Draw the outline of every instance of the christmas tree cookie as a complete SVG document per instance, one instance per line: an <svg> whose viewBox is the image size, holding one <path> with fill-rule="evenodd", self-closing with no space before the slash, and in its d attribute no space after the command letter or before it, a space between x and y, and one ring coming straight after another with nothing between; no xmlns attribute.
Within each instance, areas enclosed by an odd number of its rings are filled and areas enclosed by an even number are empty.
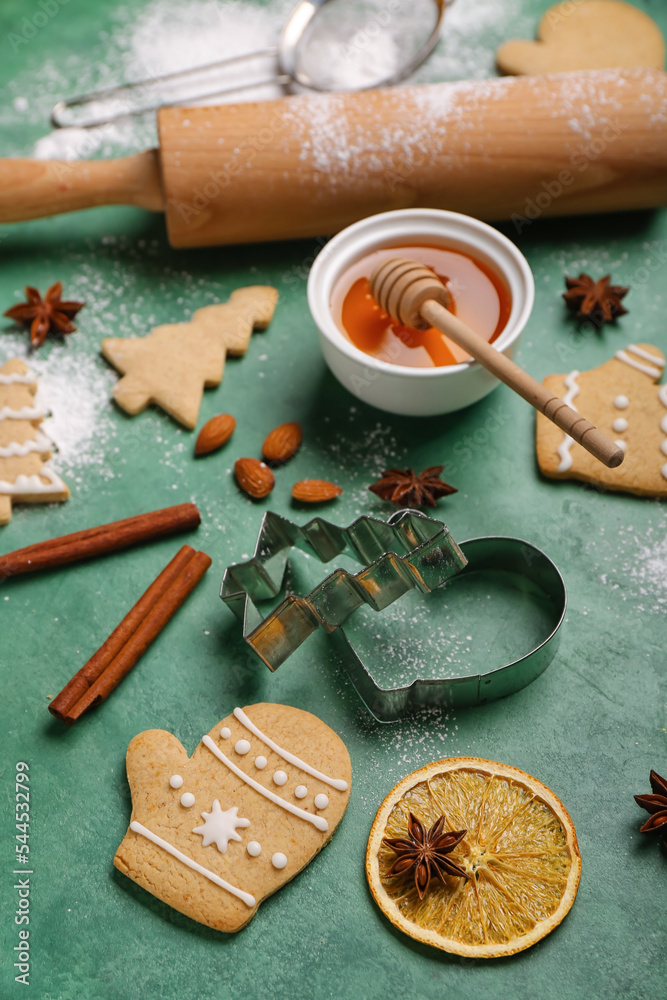
<svg viewBox="0 0 667 1000"><path fill-rule="evenodd" d="M158 898L193 919L220 931L235 932L248 924L262 901L297 875L330 840L345 811L349 799L351 768L346 747L335 733L313 714L287 706L263 703L237 709L202 738L191 759L179 741L167 731L151 730L140 734L131 741L127 755L127 772L132 795L132 814L129 828L114 857L114 866Z"/></svg>
<svg viewBox="0 0 667 1000"><path fill-rule="evenodd" d="M551 375L544 379L544 384L596 425L625 451L623 465L609 470L541 414L537 415L537 458L541 472L549 478L582 480L611 490L628 492L642 496L667 497L667 385L657 385L664 371L665 357L656 346L648 344L633 344L620 351L599 367L585 372L574 370L564 375Z"/></svg>
<svg viewBox="0 0 667 1000"><path fill-rule="evenodd" d="M34 398L37 388L37 378L20 359L11 359L0 367L0 526L11 521L13 502L38 503L67 500L70 494L66 485L47 463L51 456L51 441L39 430L45 414L35 403Z"/></svg>
<svg viewBox="0 0 667 1000"><path fill-rule="evenodd" d="M195 312L191 322L158 326L145 338L109 338L102 341L102 354L124 375L113 389L114 400L129 414L136 415L153 402L190 430L196 426L204 388L216 387L222 379L226 355L241 356L246 352L254 329L265 329L271 321L278 298L277 290L269 286L249 286L234 291L228 302L204 307Z"/></svg>

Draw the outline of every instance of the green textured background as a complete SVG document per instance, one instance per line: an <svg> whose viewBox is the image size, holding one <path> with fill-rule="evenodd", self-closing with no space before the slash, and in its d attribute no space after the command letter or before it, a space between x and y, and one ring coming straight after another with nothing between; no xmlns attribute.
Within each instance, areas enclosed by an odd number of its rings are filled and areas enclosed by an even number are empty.
<svg viewBox="0 0 667 1000"><path fill-rule="evenodd" d="M204 514L202 528L186 540L209 552L215 561L204 582L127 680L102 708L67 731L47 713L48 700L93 652L180 544L175 539L62 571L9 581L0 590L2 780L5 809L1 822L2 943L0 997L131 1000L142 998L320 997L645 998L664 995L666 853L657 840L636 834L643 816L631 795L648 789L649 768L667 773L665 638L667 600L665 504L542 480L535 469L532 412L504 386L467 411L432 420L400 419L368 408L345 393L325 369L306 304L305 279L316 242L177 253L168 247L162 219L128 209L103 210L0 229L0 306L11 305L27 282L42 288L61 278L69 295L90 299L73 338L41 349L41 359L65 350L107 371L97 349L102 336L144 333L153 323L176 321L243 284L265 282L280 288L279 308L268 332L254 337L245 360L229 363L223 385L205 396L199 425L218 411L235 413L239 427L228 449L201 462L192 460L193 437L154 410L130 421L109 403L99 461L70 476L73 498L61 507L19 507L0 537L0 551L171 503L195 500ZM273 676L249 657L217 595L224 566L250 553L264 508L307 519L289 503L290 483L307 475L333 478L346 492L325 514L343 525L362 513L388 513L364 488L384 465L441 463L459 492L438 507L457 539L492 533L519 535L544 548L562 570L570 594L559 657L536 683L511 698L475 710L429 714L384 727L371 721L321 636L315 637ZM352 755L354 782L349 809L331 845L293 882L264 904L248 928L236 936L224 937L175 913L116 872L111 862L131 812L123 759L128 740L145 727L172 730L191 753L203 732L232 709L262 698L310 709L342 735ZM488 963L457 960L418 945L393 930L371 901L362 870L367 833L380 800L401 777L433 759L460 754L498 759L532 772L559 794L575 821L583 858L582 882L575 906L563 925L539 945L514 958ZM665 304L667 216L665 212L536 223L518 240L536 275L537 302L517 358L534 375L595 366L625 344L642 339L666 349ZM64 78L77 91L85 63L100 71L85 83L119 76L106 35L119 14L112 3L71 1L18 52L8 39L40 7L24 0L3 0L0 16L1 75L7 84L0 117L3 155L27 154L46 127L46 111ZM31 986L14 984L13 773L15 760L28 761L31 781ZM285 419L302 421L306 442L266 504L242 500L229 473L235 456L256 454L268 429ZM598 334L578 335L561 306L562 274L583 268L633 286L627 318ZM492 27L475 31L488 64L499 39L532 32L547 0L516 0ZM26 349L26 340L9 328L0 333L0 360ZM667 9L654 0L639 5L667 29ZM122 7L128 24L146 4L131 0ZM12 105L35 88L41 99Z"/></svg>

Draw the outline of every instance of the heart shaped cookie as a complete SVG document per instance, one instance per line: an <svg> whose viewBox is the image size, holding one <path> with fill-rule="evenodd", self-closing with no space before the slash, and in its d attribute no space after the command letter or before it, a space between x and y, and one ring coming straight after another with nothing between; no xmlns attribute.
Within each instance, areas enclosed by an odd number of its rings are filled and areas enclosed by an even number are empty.
<svg viewBox="0 0 667 1000"><path fill-rule="evenodd" d="M646 67L663 68L665 59L665 43L661 31L649 16L637 8L620 0L566 0L548 10L540 21L537 41L515 40L504 43L496 52L497 65L502 72L515 75L536 75L577 70L628 67Z"/></svg>
<svg viewBox="0 0 667 1000"><path fill-rule="evenodd" d="M127 771L133 806L129 828L115 855L114 866L158 898L193 919L220 931L233 932L247 925L262 901L299 873L330 840L345 811L349 797L351 766L346 747L337 735L313 714L286 706L262 703L236 710L204 737L191 758L176 737L162 730L149 730L132 739L127 752Z"/></svg>

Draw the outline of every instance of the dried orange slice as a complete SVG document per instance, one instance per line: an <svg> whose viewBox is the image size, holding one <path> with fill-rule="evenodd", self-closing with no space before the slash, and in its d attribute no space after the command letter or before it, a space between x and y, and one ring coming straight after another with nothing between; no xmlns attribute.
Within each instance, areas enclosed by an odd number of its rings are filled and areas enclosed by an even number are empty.
<svg viewBox="0 0 667 1000"><path fill-rule="evenodd" d="M581 859L572 819L556 795L540 781L515 767L477 758L454 758L435 762L405 777L387 796L378 811L369 836L365 870L374 899L392 923L411 937L451 953L474 958L492 958L510 955L530 947L553 930L563 920L574 902L580 879ZM397 855L382 839L408 837L408 814L412 813L429 829L443 813L446 817L445 830L467 830L465 837L447 857L470 875L468 880L458 877L432 878L422 901L418 896L413 873L386 877Z"/></svg>

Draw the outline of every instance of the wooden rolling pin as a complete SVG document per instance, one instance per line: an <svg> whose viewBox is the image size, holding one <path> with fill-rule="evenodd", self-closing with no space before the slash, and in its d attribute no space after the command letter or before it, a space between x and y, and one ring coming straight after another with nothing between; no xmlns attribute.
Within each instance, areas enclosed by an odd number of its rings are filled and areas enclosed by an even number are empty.
<svg viewBox="0 0 667 1000"><path fill-rule="evenodd" d="M624 451L578 412L549 390L450 312L451 299L447 288L431 269L413 260L397 257L382 261L375 269L370 278L371 293L385 313L400 324L418 330L434 327L442 332L589 452L609 468L617 468L624 460Z"/></svg>
<svg viewBox="0 0 667 1000"><path fill-rule="evenodd" d="M117 160L64 162L15 159L0 161L0 223L31 219L104 204L128 204L166 213L170 242L179 247L272 240L330 234L363 217L382 211L416 206L452 209L489 220L513 219L518 233L542 216L648 208L667 203L667 74L660 70L625 69L392 88L356 93L289 97L276 101L191 109L165 108L158 113L160 149Z"/></svg>

